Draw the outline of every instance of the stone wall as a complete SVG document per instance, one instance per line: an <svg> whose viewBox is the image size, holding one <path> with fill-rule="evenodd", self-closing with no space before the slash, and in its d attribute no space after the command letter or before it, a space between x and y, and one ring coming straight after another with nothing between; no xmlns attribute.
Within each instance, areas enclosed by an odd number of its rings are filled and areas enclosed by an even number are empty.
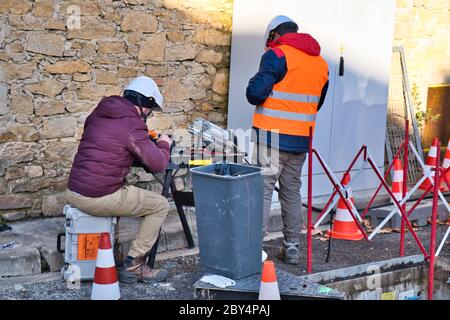
<svg viewBox="0 0 450 320"><path fill-rule="evenodd" d="M397 0L395 35L394 45L403 45L405 51L406 61L411 86L417 88L417 93L415 103L419 110L425 111L427 98L428 86L450 82L450 0Z"/></svg>
<svg viewBox="0 0 450 320"><path fill-rule="evenodd" d="M149 120L149 126L157 131L172 132L185 127L194 118L203 117L220 125L225 125L232 8L232 1L126 0L122 1L104 0L0 0L0 214L7 221L43 216L61 215L63 202L61 193L65 188L72 161L82 132L85 119L103 96L120 93L124 86L136 75L147 75L153 77L161 88L165 99L166 111ZM138 170L129 178L133 182L151 182L153 177Z"/></svg>
<svg viewBox="0 0 450 320"><path fill-rule="evenodd" d="M152 76L162 88L167 111L150 119L148 125L159 131L169 131L176 135L194 118L203 117L220 125L226 125L226 114L232 9L232 0L23 0L0 0L0 213L6 221L61 214L62 200L60 194L65 189L67 176L83 129L84 120L102 96L119 93L130 79L138 75ZM411 84L416 84L420 93L419 98L422 108L426 105L426 92L428 85L449 81L449 4L450 0L397 0L395 45L404 45ZM159 188L150 175L134 169L128 178L131 183L144 184L155 190ZM179 178L176 183L183 188L183 180ZM80 11L79 29L76 17Z"/></svg>

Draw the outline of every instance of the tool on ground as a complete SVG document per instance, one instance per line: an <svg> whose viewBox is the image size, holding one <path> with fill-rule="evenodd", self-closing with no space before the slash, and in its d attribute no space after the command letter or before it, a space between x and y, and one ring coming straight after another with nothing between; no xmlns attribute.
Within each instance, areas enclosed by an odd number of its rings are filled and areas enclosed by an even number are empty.
<svg viewBox="0 0 450 320"><path fill-rule="evenodd" d="M348 211L343 199L340 198L337 206L334 224L332 229L327 231L327 235L331 237L331 238L357 241L363 239L364 235L362 233L359 229L356 223L351 215ZM348 188L346 194L346 201L350 201L354 205L354 201L351 188ZM343 186L347 186L350 181L350 174L344 174L341 183Z"/></svg>
<svg viewBox="0 0 450 320"><path fill-rule="evenodd" d="M258 300L281 300L277 280L275 269L275 266L273 262L274 261L266 260L263 264L262 276L261 281L259 293Z"/></svg>
<svg viewBox="0 0 450 320"><path fill-rule="evenodd" d="M1 246L0 245L0 250L8 248L14 245L15 243L15 241L11 241L11 242L6 243Z"/></svg>
<svg viewBox="0 0 450 320"><path fill-rule="evenodd" d="M96 265L93 284L91 294L91 300L116 300L120 299L120 291L116 268L112 249L110 236L109 233L102 233L99 240L96 261Z"/></svg>
<svg viewBox="0 0 450 320"><path fill-rule="evenodd" d="M229 286L233 286L237 283L235 281L229 278L223 276L217 275L204 275L200 280L200 281L211 284L217 287L221 288L225 288Z"/></svg>

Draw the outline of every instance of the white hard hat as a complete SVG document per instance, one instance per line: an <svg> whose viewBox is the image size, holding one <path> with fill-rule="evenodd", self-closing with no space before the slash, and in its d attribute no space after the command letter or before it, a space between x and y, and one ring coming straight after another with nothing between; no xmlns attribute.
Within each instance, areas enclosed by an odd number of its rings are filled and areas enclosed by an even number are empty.
<svg viewBox="0 0 450 320"><path fill-rule="evenodd" d="M163 98L156 83L149 77L144 76L140 76L132 80L129 84L124 91L131 90L139 93L143 95L148 98L153 97L158 106L162 109L163 105Z"/></svg>
<svg viewBox="0 0 450 320"><path fill-rule="evenodd" d="M269 37L269 33L280 25L287 22L291 22L295 23L292 19L286 16L282 15L277 15L279 16L275 16L269 23L267 27L264 40L267 41L268 37Z"/></svg>

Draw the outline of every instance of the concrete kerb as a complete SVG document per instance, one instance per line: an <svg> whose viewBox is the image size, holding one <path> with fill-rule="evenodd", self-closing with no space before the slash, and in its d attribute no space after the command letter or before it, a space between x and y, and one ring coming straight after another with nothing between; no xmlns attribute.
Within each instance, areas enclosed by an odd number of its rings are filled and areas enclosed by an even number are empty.
<svg viewBox="0 0 450 320"><path fill-rule="evenodd" d="M12 223L13 230L0 232L0 245L15 240L15 246L0 251L0 277L19 276L52 272L59 272L64 262L63 254L56 251L56 237L58 233L63 232L65 217L56 217L43 219ZM194 208L186 208L185 212L196 244L196 248L187 250L187 243L176 209L172 208L162 230L160 243L156 259L159 260L198 253L198 245L195 212ZM139 227L139 218L121 218L119 223L120 227L119 240L122 244L124 254L126 254ZM263 240L267 241L282 237L281 231L283 227L279 203L274 203L270 216L269 229L270 235ZM326 201L327 197L314 199L315 206L320 206ZM324 230L328 227L326 220L319 229ZM355 200L364 201L355 194ZM306 212L306 208L302 209Z"/></svg>
<svg viewBox="0 0 450 320"><path fill-rule="evenodd" d="M14 241L14 246L0 250L0 277L13 277L52 272L59 272L64 263L64 255L56 250L56 235L64 231L65 217L51 218L11 223L12 230L0 233L0 245ZM193 209L187 208L186 215L197 247L191 250L186 250L187 242L176 210L173 207L163 226L158 251L157 260L162 260L166 257L174 257L178 255L194 254L198 253L198 244L195 213ZM125 255L138 230L140 223L139 218L122 217L119 223L120 228L119 241L122 245L122 250ZM274 210L271 215L270 230L275 233L283 228L279 210ZM275 238L272 233L268 240Z"/></svg>

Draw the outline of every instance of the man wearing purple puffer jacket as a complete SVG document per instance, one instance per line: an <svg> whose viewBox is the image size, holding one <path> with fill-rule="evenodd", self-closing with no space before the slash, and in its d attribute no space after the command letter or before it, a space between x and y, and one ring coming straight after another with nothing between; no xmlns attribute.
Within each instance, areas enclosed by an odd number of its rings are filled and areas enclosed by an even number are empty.
<svg viewBox="0 0 450 320"><path fill-rule="evenodd" d="M161 135L155 143L149 139L146 119L154 111L162 110L162 97L156 84L150 77L138 77L132 81L124 91L122 96L112 96L104 98L86 119L83 135L70 173L66 198L69 204L93 216L136 216L143 217L139 232L133 242L123 265L119 267L119 277L122 281L130 283L138 281L162 281L168 277L168 271L161 269L151 269L145 262L146 253L151 249L157 238L161 227L169 211L168 201L162 195L130 185L125 185L125 178L129 172L132 164L136 161L142 164L149 170L156 173L164 171L169 161L171 140L167 135Z"/></svg>

